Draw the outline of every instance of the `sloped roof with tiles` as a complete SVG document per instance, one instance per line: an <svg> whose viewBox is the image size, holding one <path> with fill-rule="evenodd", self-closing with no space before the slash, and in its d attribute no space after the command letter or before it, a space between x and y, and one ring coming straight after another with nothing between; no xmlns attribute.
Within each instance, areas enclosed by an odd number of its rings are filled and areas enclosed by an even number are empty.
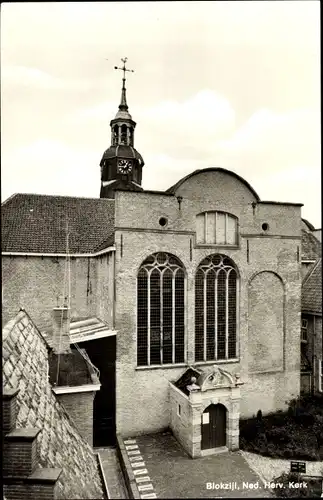
<svg viewBox="0 0 323 500"><path fill-rule="evenodd" d="M103 249L113 244L114 226L114 200L108 199L83 198L29 194L15 194L3 203L1 208L2 228L2 252L43 253L66 253L67 233L67 226L69 235L69 253L73 254L93 253Z"/></svg>
<svg viewBox="0 0 323 500"><path fill-rule="evenodd" d="M310 231L302 229L301 234L302 238L301 243L301 260L317 260L321 255L321 244L319 241Z"/></svg>
<svg viewBox="0 0 323 500"><path fill-rule="evenodd" d="M58 499L105 499L97 459L90 446L80 435L73 421L57 398L48 379L48 368L49 348L39 331L26 312L21 310L16 317L3 328L3 352L2 356L3 382L4 389L18 388L17 403L18 410L16 428L38 427L42 430L37 437L38 466L63 469L58 481Z"/></svg>
<svg viewBox="0 0 323 500"><path fill-rule="evenodd" d="M322 314L322 259L319 259L316 263L311 271L305 277L302 284L302 311L317 314Z"/></svg>

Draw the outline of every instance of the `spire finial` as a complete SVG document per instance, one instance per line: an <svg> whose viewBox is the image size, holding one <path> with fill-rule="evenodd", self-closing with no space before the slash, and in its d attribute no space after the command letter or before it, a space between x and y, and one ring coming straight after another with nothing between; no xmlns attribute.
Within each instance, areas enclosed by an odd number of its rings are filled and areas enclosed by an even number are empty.
<svg viewBox="0 0 323 500"><path fill-rule="evenodd" d="M125 85L126 79L126 72L133 72L135 71L127 68L126 67L126 63L128 59L127 57L125 57L120 59L123 63L123 67L119 67L115 66L114 69L120 70L123 71L123 84L122 88L121 101L119 107L120 110L124 110L126 111L128 110L128 106L126 100L126 89Z"/></svg>

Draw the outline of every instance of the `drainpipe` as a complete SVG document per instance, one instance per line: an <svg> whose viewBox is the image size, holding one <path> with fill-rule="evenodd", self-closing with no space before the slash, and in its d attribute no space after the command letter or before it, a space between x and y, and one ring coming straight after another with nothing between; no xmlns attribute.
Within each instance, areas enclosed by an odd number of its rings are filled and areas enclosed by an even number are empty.
<svg viewBox="0 0 323 500"><path fill-rule="evenodd" d="M115 328L115 324L116 320L115 315L116 317L116 275L115 268L116 268L115 264L116 256L116 252L113 252L112 259L112 276L113 284L112 288L113 292L113 298L112 296L113 302L112 300L113 313L112 324L114 330Z"/></svg>
<svg viewBox="0 0 323 500"><path fill-rule="evenodd" d="M312 377L313 375L312 386L312 394L315 393L316 385L316 381L315 377L316 371L316 365L317 357L315 353L315 340L316 330L315 319L315 315L313 315L313 329L312 342L313 364L313 368L312 373L313 371Z"/></svg>

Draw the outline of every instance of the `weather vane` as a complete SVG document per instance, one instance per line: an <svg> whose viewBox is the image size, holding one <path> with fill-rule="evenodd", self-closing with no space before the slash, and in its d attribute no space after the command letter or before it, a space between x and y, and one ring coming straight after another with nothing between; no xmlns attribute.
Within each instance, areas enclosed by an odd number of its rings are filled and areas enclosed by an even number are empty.
<svg viewBox="0 0 323 500"><path fill-rule="evenodd" d="M125 66L128 59L126 56L125 58L121 58L121 60L123 63L123 67L120 67L122 68L116 66L113 68L119 70L123 71L123 79L125 82L126 77L126 75L125 77L127 71L130 72L134 72L134 70L128 69L127 70L126 66Z"/></svg>

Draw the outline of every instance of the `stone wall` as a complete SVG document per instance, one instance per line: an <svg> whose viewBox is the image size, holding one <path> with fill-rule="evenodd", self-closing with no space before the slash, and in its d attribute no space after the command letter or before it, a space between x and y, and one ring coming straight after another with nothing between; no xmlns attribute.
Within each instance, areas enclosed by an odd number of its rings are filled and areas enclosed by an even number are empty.
<svg viewBox="0 0 323 500"><path fill-rule="evenodd" d="M121 333L117 336L116 395L116 405L117 431L128 436L133 433L152 432L170 425L168 382L175 381L183 370L183 365L138 369L136 355L136 310L137 304L136 277L141 264L149 254L160 251L171 253L181 260L186 272L186 358L184 366L194 364L194 325L195 273L201 260L210 254L221 253L231 258L236 265L239 273L239 355L236 361L220 362L221 366L232 373L239 372L244 383L242 390L241 413L243 417L256 414L263 399L263 409L267 412L285 407L285 401L299 395L300 344L300 307L301 275L300 271L301 221L300 207L291 205L254 203L256 198L246 186L236 179L222 174L194 176L184 190L184 184L178 192L183 198L180 208L176 197L146 193L116 192L115 242L116 248L116 329ZM254 364L253 356L259 357L258 351L250 357L249 348L249 323L248 318L249 284L256 275L265 271L274 274L284 284L284 303L273 303L279 310L279 318L284 312L284 336L281 340L281 321L278 325L279 346L268 337L268 359L265 369L255 374L248 368ZM197 245L195 236L196 226L196 215L205 210L220 210L231 213L239 218L239 242L238 246ZM257 317L253 326L255 335L263 329L263 317ZM161 228L159 220L162 216L168 219L167 225ZM270 226L266 232L261 226L265 222ZM274 372L269 372L267 367L274 364Z"/></svg>
<svg viewBox="0 0 323 500"><path fill-rule="evenodd" d="M37 438L37 447L38 463L40 467L61 468L63 472L59 478L57 498L66 499L93 499L104 498L103 491L96 458L89 444L80 436L75 424L55 395L48 380L48 352L46 344L39 332L27 313L23 310L3 328L3 354L2 358L3 378L3 387L7 389L18 388L17 404L18 410L16 425L18 428L31 427L42 429Z"/></svg>
<svg viewBox="0 0 323 500"><path fill-rule="evenodd" d="M192 419L191 406L190 408L188 397L172 384L169 384L170 398L170 427L175 436L182 445L185 450L191 455L192 453Z"/></svg>

